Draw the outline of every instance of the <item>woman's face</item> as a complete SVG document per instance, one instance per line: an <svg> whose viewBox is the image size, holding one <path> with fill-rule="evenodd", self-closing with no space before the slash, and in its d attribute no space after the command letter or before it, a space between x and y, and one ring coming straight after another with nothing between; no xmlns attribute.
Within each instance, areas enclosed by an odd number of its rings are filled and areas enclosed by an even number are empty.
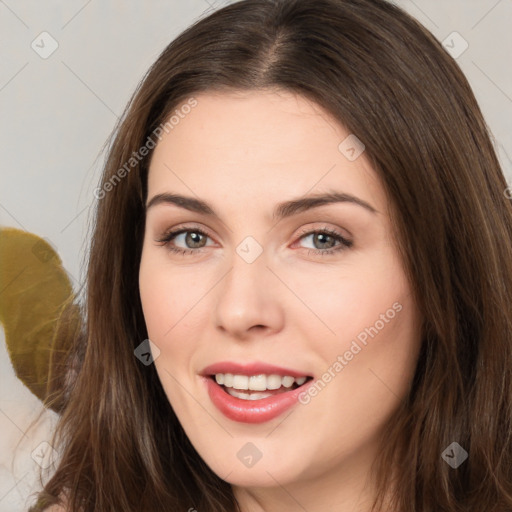
<svg viewBox="0 0 512 512"><path fill-rule="evenodd" d="M253 91L241 94L198 94L194 108L184 108L156 146L150 165L146 225L139 280L142 304L150 340L159 349L154 351L156 370L172 407L195 449L218 476L240 488L272 488L305 497L312 484L321 482L322 487L347 481L357 490L375 454L383 426L410 387L419 350L419 317L393 241L386 195L359 142L324 111L302 97L287 92ZM342 193L357 199L340 201Z"/></svg>

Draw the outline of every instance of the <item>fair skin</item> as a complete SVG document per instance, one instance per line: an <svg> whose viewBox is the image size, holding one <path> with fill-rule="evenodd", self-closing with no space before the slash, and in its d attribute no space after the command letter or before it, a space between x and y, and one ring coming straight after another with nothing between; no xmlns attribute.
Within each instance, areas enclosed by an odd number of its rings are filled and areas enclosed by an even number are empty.
<svg viewBox="0 0 512 512"><path fill-rule="evenodd" d="M198 104L158 142L152 157L148 179L148 202L157 194L174 193L207 201L219 216L208 215L163 202L148 208L139 277L140 293L149 338L161 352L154 362L165 392L192 445L218 477L230 483L244 512L323 511L368 512L372 496L371 482L367 480L383 426L410 388L420 346L419 333L420 319L393 240L387 198L364 153L352 162L337 147L350 133L321 108L302 97L283 91L253 91L241 93L203 93L196 96ZM229 419L212 403L200 374L204 367L220 361L260 362L297 369L317 380L330 369L361 332L374 325L390 309L394 314L361 349L307 404L297 403L283 415L255 425ZM273 221L272 212L280 202L329 191L345 192L367 202L375 212L349 202L326 204ZM237 246L250 235L264 251L250 264L237 253ZM263 457L249 468L236 455L247 442L253 443ZM354 244L331 254L321 254L342 244L329 233L322 238L306 232L326 229L336 231ZM166 245L158 241L171 228L189 228ZM169 246L190 250L186 255L170 252ZM206 232L208 236L197 235L196 227ZM395 315L393 304L402 306Z"/></svg>

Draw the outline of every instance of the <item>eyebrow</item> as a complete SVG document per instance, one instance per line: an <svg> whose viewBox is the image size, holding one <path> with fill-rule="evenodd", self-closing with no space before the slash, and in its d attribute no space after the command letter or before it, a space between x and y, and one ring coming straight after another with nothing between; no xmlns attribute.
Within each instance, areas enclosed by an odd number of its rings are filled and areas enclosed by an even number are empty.
<svg viewBox="0 0 512 512"><path fill-rule="evenodd" d="M272 216L274 220L280 220L319 206L337 203L344 203L353 204L361 207L374 214L380 213L374 207L365 201L353 195L341 192L333 191L331 192L311 195L283 202L277 205ZM176 194L166 193L156 195L150 199L146 206L146 211L152 207L161 204L172 204L190 211L210 216L219 217L211 205L204 201L193 197Z"/></svg>

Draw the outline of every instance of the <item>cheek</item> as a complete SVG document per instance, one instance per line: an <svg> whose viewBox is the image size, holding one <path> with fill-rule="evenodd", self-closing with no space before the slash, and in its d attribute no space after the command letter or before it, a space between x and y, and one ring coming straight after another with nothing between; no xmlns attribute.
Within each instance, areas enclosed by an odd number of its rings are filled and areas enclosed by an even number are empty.
<svg viewBox="0 0 512 512"><path fill-rule="evenodd" d="M191 313L192 305L198 300L199 290L191 285L188 273L176 271L170 265L162 251L156 251L151 248L142 254L139 272L139 287L143 313L149 339L159 348L159 354L154 362L157 373L170 403L179 409L185 402L179 383L184 381L187 375L191 356L194 349L193 342L183 343L183 340L193 340L192 336L186 332L187 314Z"/></svg>
<svg viewBox="0 0 512 512"><path fill-rule="evenodd" d="M392 251L377 250L351 254L344 261L331 265L320 265L315 269L310 266L303 269L290 266L283 275L283 281L293 283L293 292L302 304L298 304L297 312L302 313L294 317L294 321L299 323L302 331L309 333L308 339L318 339L318 348L326 355L332 356L333 352L340 353L350 348L351 340L358 339L363 343L377 332L387 333L400 326L399 317L407 316L400 312L408 295L408 286L402 268Z"/></svg>
<svg viewBox="0 0 512 512"><path fill-rule="evenodd" d="M149 336L168 344L172 334L186 323L187 317L191 312L196 304L206 292L207 285L199 279L194 277L195 274L180 267L173 268L171 262L167 261L164 252L151 250L142 253L139 275L139 284L140 296L145 320Z"/></svg>
<svg viewBox="0 0 512 512"><path fill-rule="evenodd" d="M150 339L156 342L164 337L166 333L172 325L172 320L169 316L174 309L173 304L174 300L168 292L165 280L161 275L148 265L141 264L140 278L139 283L140 295L144 317Z"/></svg>

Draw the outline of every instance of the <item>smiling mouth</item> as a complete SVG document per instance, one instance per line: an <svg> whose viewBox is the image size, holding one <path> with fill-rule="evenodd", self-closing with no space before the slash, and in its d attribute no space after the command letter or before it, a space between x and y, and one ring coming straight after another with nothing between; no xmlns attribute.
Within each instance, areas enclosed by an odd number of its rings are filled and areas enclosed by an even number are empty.
<svg viewBox="0 0 512 512"><path fill-rule="evenodd" d="M252 376L217 373L217 374L208 376L215 381L224 392L231 396L239 399L252 401L264 399L294 390L309 382L313 377L309 376L295 377L272 374L268 375L262 374Z"/></svg>

